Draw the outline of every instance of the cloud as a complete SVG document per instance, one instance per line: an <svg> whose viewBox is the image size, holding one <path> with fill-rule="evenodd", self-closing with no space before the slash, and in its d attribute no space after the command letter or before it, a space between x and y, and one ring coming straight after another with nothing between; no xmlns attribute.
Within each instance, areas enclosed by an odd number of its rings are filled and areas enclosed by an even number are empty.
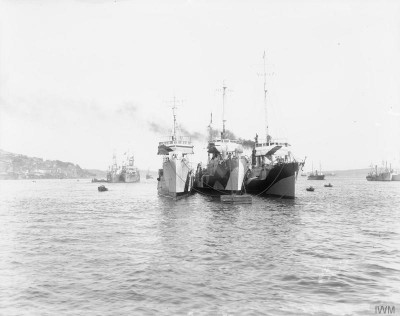
<svg viewBox="0 0 400 316"><path fill-rule="evenodd" d="M147 125L150 131L156 133L160 134L164 134L168 132L168 129L161 125L161 124L154 122L149 121L148 120Z"/></svg>
<svg viewBox="0 0 400 316"><path fill-rule="evenodd" d="M226 130L225 133L225 137L230 139L237 140L241 142L244 148L251 149L254 147L255 142L252 140L239 137L236 136L232 131L228 130ZM214 130L213 131L213 137L219 137L221 133L221 131L217 129L216 129Z"/></svg>
<svg viewBox="0 0 400 316"><path fill-rule="evenodd" d="M190 136L193 141L206 141L207 139L207 135L205 133L195 132L190 132L184 127L180 127L180 129L183 135L186 136Z"/></svg>
<svg viewBox="0 0 400 316"><path fill-rule="evenodd" d="M193 141L206 141L207 137L206 133L202 133L197 131L193 132L190 132L187 128L183 126L179 126L178 129L182 135L183 136L189 136L191 137ZM158 123L154 121L148 121L147 123L148 129L152 132L159 134L162 134L171 133L170 129L164 127L164 124Z"/></svg>
<svg viewBox="0 0 400 316"><path fill-rule="evenodd" d="M87 100L77 100L66 98L56 98L48 96L34 97L22 97L14 96L6 99L0 97L0 109L2 113L17 118L39 119L46 120L50 118L53 120L65 120L66 117L79 117L83 116L94 117L104 117L104 112L100 106L96 102Z"/></svg>
<svg viewBox="0 0 400 316"><path fill-rule="evenodd" d="M137 117L138 106L136 105L132 102L126 102L116 110L116 113L122 115L126 115L132 117Z"/></svg>

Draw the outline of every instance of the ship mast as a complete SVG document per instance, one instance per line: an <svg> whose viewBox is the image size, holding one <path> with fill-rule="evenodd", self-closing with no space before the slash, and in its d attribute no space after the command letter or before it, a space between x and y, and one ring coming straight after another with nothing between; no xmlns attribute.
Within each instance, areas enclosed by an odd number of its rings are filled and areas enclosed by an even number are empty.
<svg viewBox="0 0 400 316"><path fill-rule="evenodd" d="M176 108L177 110L176 102L176 98L174 95L173 102L173 106L172 106L174 122L173 127L173 139L175 142L176 138L177 123L176 120Z"/></svg>
<svg viewBox="0 0 400 316"><path fill-rule="evenodd" d="M210 123L208 127L209 131L209 141L212 141L213 136L212 133L213 135L212 122L212 113L211 111Z"/></svg>
<svg viewBox="0 0 400 316"><path fill-rule="evenodd" d="M223 85L222 89L223 95L222 93L223 101L223 111L222 115L223 121L223 131L221 137L223 140L225 137L225 125L226 121L225 116L225 109L226 95L226 91L227 87L225 83L225 81L223 81Z"/></svg>
<svg viewBox="0 0 400 316"><path fill-rule="evenodd" d="M116 170L117 163L116 159L116 155L114 151L113 156L113 165Z"/></svg>
<svg viewBox="0 0 400 316"><path fill-rule="evenodd" d="M266 55L264 50L263 58L263 62L264 62L263 66L264 88L264 100L265 118L265 127L266 139L268 145L269 143L269 129L268 118L267 99L266 77Z"/></svg>

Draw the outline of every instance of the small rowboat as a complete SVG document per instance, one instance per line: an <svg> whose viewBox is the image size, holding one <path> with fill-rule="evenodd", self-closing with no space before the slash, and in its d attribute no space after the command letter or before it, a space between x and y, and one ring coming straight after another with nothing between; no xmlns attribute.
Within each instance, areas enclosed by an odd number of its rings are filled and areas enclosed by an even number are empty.
<svg viewBox="0 0 400 316"><path fill-rule="evenodd" d="M101 192L108 191L108 189L103 185L102 185L98 187L98 191Z"/></svg>
<svg viewBox="0 0 400 316"><path fill-rule="evenodd" d="M314 187L311 186L305 189L308 191L314 192L313 191L315 190Z"/></svg>

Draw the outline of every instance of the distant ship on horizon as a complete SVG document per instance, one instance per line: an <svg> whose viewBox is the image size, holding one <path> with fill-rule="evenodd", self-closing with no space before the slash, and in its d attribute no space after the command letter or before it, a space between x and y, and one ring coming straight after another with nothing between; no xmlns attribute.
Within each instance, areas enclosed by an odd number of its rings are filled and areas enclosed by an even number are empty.
<svg viewBox="0 0 400 316"><path fill-rule="evenodd" d="M375 168L371 169L371 170L366 177L367 181L396 181L400 181L400 180L396 180L399 175L395 174L395 179L393 180L393 171L390 166L388 169L387 165L387 161L386 164L384 168L383 167L378 170L378 166L376 165L375 164Z"/></svg>
<svg viewBox="0 0 400 316"><path fill-rule="evenodd" d="M113 156L113 161L112 166L111 164L107 173L107 182L114 183L134 183L140 181L140 173L138 168L134 164L134 156L129 154L125 153L125 157L121 165L118 165L115 153Z"/></svg>
<svg viewBox="0 0 400 316"><path fill-rule="evenodd" d="M319 173L318 170L314 170L312 164L312 172L309 174L308 179L309 180L324 180L325 178L325 174L322 173L320 169ZM320 168L321 170L321 165Z"/></svg>

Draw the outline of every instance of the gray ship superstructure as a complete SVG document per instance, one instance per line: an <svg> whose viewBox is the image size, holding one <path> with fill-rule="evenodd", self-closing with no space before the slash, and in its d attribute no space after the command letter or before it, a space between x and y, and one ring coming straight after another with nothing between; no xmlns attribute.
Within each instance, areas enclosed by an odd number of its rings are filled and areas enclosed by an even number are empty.
<svg viewBox="0 0 400 316"><path fill-rule="evenodd" d="M201 164L198 165L196 173L196 179L195 186L196 190L212 195L219 195L235 193L242 193L244 190L244 180L246 173L250 166L249 161L243 154L243 147L240 142L226 138L222 134L222 137L211 140L208 144L208 163L204 169Z"/></svg>
<svg viewBox="0 0 400 316"><path fill-rule="evenodd" d="M225 128L225 95L227 87L223 83L223 129L220 137L214 138L212 130L212 115L209 127L210 136L207 149L208 155L207 165L204 168L202 164L198 164L195 179L195 190L206 194L215 196L236 193L240 194L244 192L244 181L246 173L250 165L248 158L243 153L243 147L240 141L230 139L227 135Z"/></svg>
<svg viewBox="0 0 400 316"><path fill-rule="evenodd" d="M116 183L134 183L140 181L140 173L138 168L134 164L134 156L126 153L124 159L121 165L117 164L116 154L113 155L113 163L109 167L107 174L107 182Z"/></svg>
<svg viewBox="0 0 400 316"><path fill-rule="evenodd" d="M157 180L158 180L157 190L159 195L177 199L184 197L190 194L193 186L193 169L189 159L189 155L193 154L193 145L190 137L180 135L177 124L176 117L176 109L175 100L174 98L173 115L174 122L172 135L160 142L158 146L158 155L162 155L162 167L159 171Z"/></svg>
<svg viewBox="0 0 400 316"><path fill-rule="evenodd" d="M372 169L366 177L367 181L392 181L393 169L392 171L391 167L388 168L386 163L385 167L382 167L378 169L378 166L376 165L374 166L376 167ZM393 180L396 181L398 180Z"/></svg>
<svg viewBox="0 0 400 316"><path fill-rule="evenodd" d="M134 165L134 156L128 154L124 160L122 167L122 170L120 178L121 178L122 182L129 183L139 182L140 180L140 172L138 168Z"/></svg>

